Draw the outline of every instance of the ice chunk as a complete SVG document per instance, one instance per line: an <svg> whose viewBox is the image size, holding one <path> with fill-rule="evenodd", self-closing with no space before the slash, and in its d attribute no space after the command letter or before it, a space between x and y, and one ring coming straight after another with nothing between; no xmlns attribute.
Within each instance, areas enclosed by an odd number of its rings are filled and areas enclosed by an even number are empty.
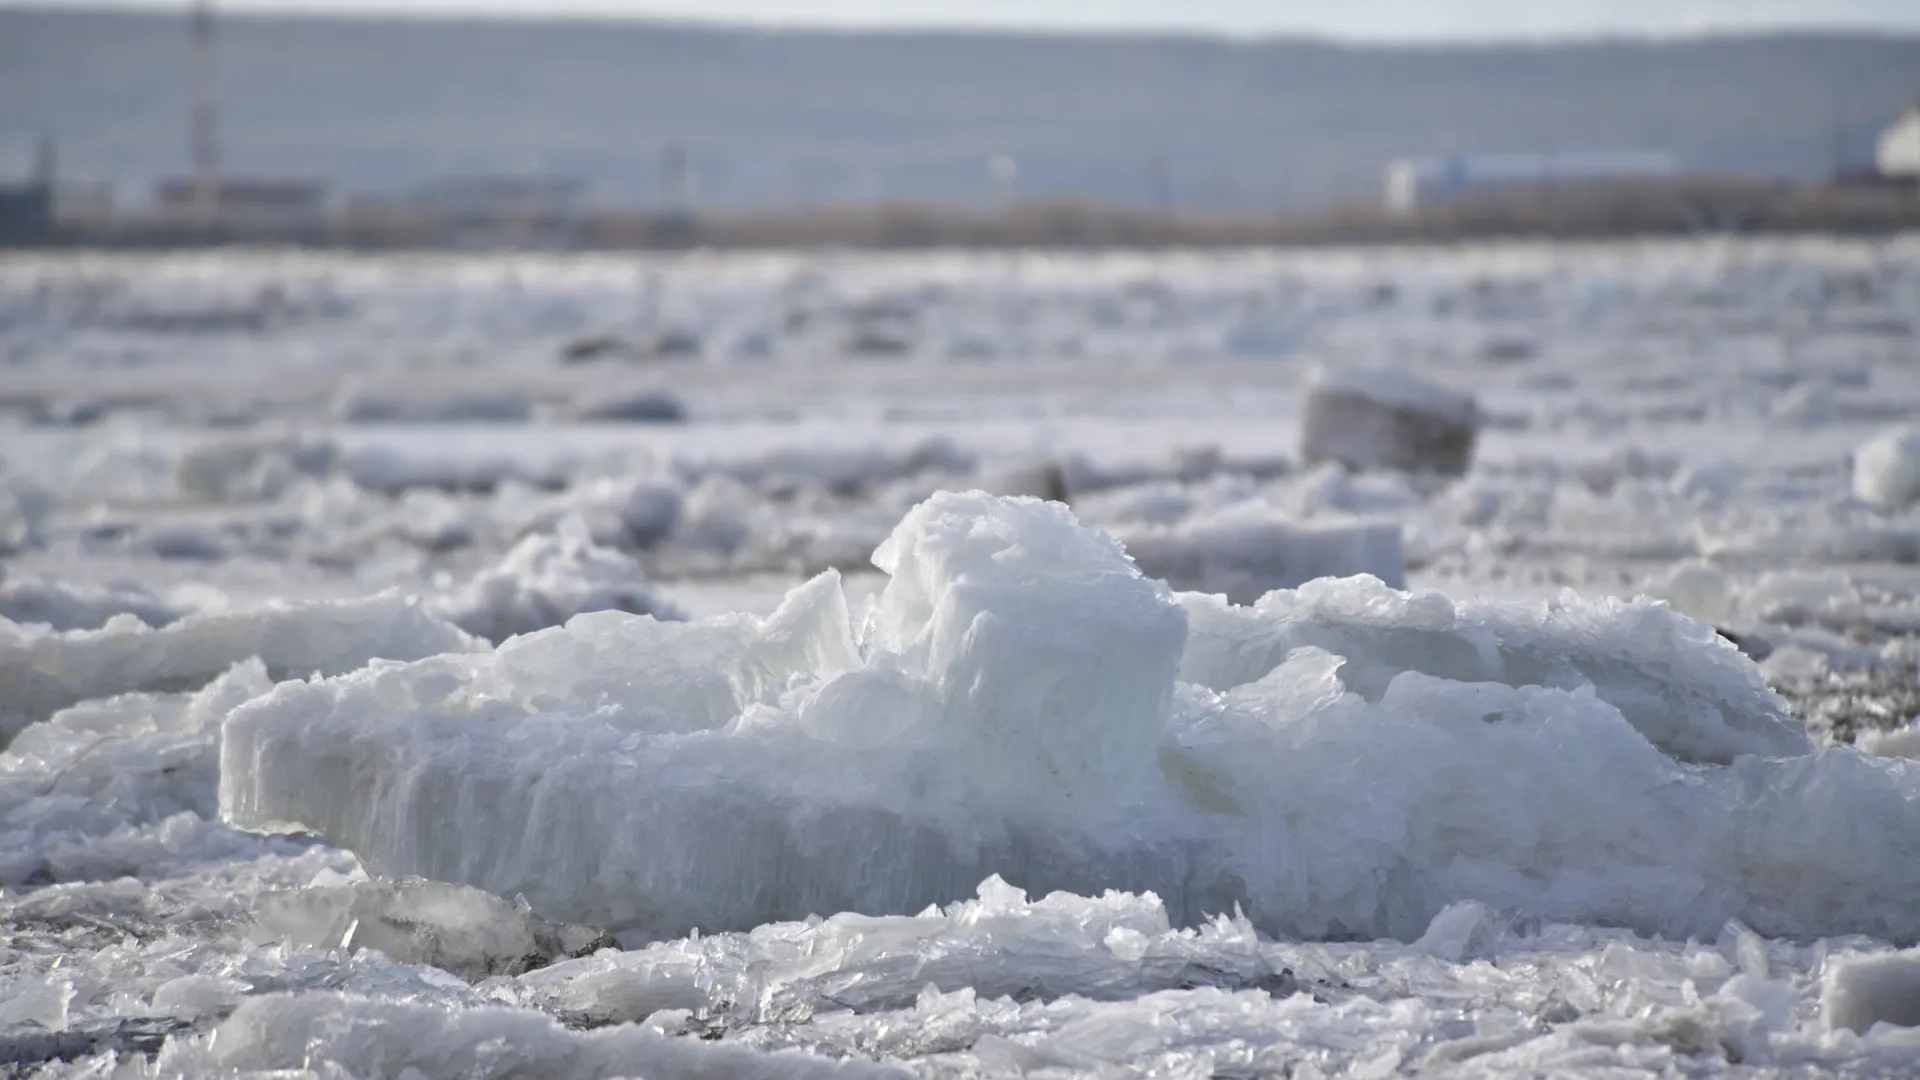
<svg viewBox="0 0 1920 1080"><path fill-rule="evenodd" d="M180 496L192 500L215 502L267 499L279 496L300 478L325 475L333 467L338 451L331 441L280 437L276 439L209 440L188 447L174 460L172 486Z"/></svg>
<svg viewBox="0 0 1920 1080"><path fill-rule="evenodd" d="M616 610L668 620L684 620L686 613L648 584L637 561L624 553L595 544L584 519L576 514L561 519L553 533L532 534L520 540L497 566L476 576L463 589L433 606L438 613L464 630L495 642L563 623L579 613Z"/></svg>
<svg viewBox="0 0 1920 1080"><path fill-rule="evenodd" d="M1043 810L1130 789L1143 781L1157 754L1186 625L1185 614L1146 581L1110 536L1082 528L1064 506L1031 498L999 499L976 493L939 493L911 511L874 555L874 564L891 576L874 609L870 640L900 671L916 676L940 696L939 716L927 718L982 789Z"/></svg>
<svg viewBox="0 0 1920 1080"><path fill-rule="evenodd" d="M1472 397L1399 372L1343 368L1321 369L1306 393L1301 456L1308 462L1333 461L1358 469L1384 468L1455 475L1465 474L1471 462L1479 425L1479 411Z"/></svg>
<svg viewBox="0 0 1920 1080"><path fill-rule="evenodd" d="M239 661L258 655L275 678L316 673L337 674L357 669L376 657L403 660L484 648L484 644L394 591L362 599L298 603L245 612L194 614L154 630L130 614L115 615L100 629L54 633L0 622L0 740L10 739L20 728L75 702L134 691L178 691L202 686Z"/></svg>
<svg viewBox="0 0 1920 1080"><path fill-rule="evenodd" d="M1820 1005L1824 1024L1829 1031L1848 1030L1864 1034L1877 1022L1909 1027L1920 1026L1920 949L1838 958L1830 963L1822 982Z"/></svg>
<svg viewBox="0 0 1920 1080"><path fill-rule="evenodd" d="M1862 729L1856 737L1855 744L1862 752L1881 757L1920 760L1920 721L1914 721L1900 727L1888 730L1869 728Z"/></svg>
<svg viewBox="0 0 1920 1080"><path fill-rule="evenodd" d="M1657 747L1684 761L1728 762L1740 754L1797 755L1811 752L1810 737L1737 648L1706 626L1651 600L1585 599L1570 592L1541 607L1471 599L1457 603L1435 592L1403 593L1373 579L1322 580L1268 595L1252 608L1230 607L1217 597L1182 594L1192 624L1180 677L1219 690L1255 682L1303 646L1320 647L1343 659L1340 684L1370 700L1378 700L1396 675L1411 670L1458 682L1577 689L1587 685Z"/></svg>
<svg viewBox="0 0 1920 1080"><path fill-rule="evenodd" d="M1405 565L1400 524L1386 521L1296 521L1274 508L1248 502L1174 524L1119 526L1114 531L1145 574L1165 580L1176 589L1222 594L1235 603L1250 604L1274 589L1294 588L1317 578L1368 574L1397 586L1404 582Z"/></svg>
<svg viewBox="0 0 1920 1080"><path fill-rule="evenodd" d="M558 959L581 956L613 944L611 937L594 927L553 923L521 910L508 901L469 886L407 879L396 881L368 881L266 893L257 898L254 915L261 927L300 944L326 948L374 948L403 963L429 964L470 980L498 974L513 975L542 967Z"/></svg>
<svg viewBox="0 0 1920 1080"><path fill-rule="evenodd" d="M679 398L667 391L655 389L643 389L618 394L610 397L598 395L574 404L574 414L577 419L590 422L677 423L686 419L686 408Z"/></svg>
<svg viewBox="0 0 1920 1080"><path fill-rule="evenodd" d="M992 873L1032 891L1154 891L1181 925L1242 905L1253 925L1274 934L1420 937L1448 904L1469 900L1535 917L1619 925L1674 937L1715 933L1731 917L1769 934L1861 933L1920 940L1920 773L1840 748L1816 754L1736 649L1657 602L1576 599L1534 609L1403 593L1366 579L1324 580L1243 609L1213 598L1171 597L1138 575L1109 536L1077 526L1065 506L975 494L937 496L914 510L875 558L893 576L854 633L838 582L826 575L799 590L767 621L740 616L673 624L604 611L509 642L493 654L446 656L278 688L231 711L222 729L221 813L244 827L299 821L354 851L377 874L413 874L525 897L542 917L607 926L636 940L839 912L897 915L959 898ZM1175 682L1179 664L1220 691Z"/></svg>
<svg viewBox="0 0 1920 1080"><path fill-rule="evenodd" d="M1904 427L1886 433L1863 445L1854 452L1852 486L1855 495L1862 500L1892 509L1905 507L1920 497L1920 428Z"/></svg>
<svg viewBox="0 0 1920 1080"><path fill-rule="evenodd" d="M1497 945L1501 932L1501 925L1497 915L1480 902L1469 900L1450 904L1435 916L1422 936L1413 943L1414 947L1446 960L1457 962L1491 954Z"/></svg>

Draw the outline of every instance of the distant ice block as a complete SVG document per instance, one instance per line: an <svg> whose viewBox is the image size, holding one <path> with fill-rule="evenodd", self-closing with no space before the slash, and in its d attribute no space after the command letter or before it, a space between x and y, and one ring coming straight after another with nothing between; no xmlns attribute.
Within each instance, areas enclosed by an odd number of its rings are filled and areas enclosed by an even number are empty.
<svg viewBox="0 0 1920 1080"><path fill-rule="evenodd" d="M1480 413L1473 398L1401 372L1323 367L1309 387L1305 403L1301 455L1308 462L1333 461L1355 469L1384 468L1455 475L1464 474L1470 466L1477 437Z"/></svg>
<svg viewBox="0 0 1920 1080"><path fill-rule="evenodd" d="M185 616L186 610L133 585L108 587L72 584L30 575L9 575L0 565L0 618L17 623L44 625L55 631L98 629L115 615L128 614L151 626L163 626Z"/></svg>
<svg viewBox="0 0 1920 1080"><path fill-rule="evenodd" d="M516 975L545 966L555 960L583 956L614 942L598 928L552 923L517 908L512 902L468 886L410 879L397 881L369 881L264 893L257 899L253 916L261 928L295 943L324 948L374 948L403 963L429 964L471 980L493 975Z"/></svg>
<svg viewBox="0 0 1920 1080"><path fill-rule="evenodd" d="M55 633L0 621L0 746L22 727L75 702L133 691L173 691L199 688L242 660L258 655L275 678L350 672L377 658L407 660L482 648L484 644L394 591L362 599L300 603L243 612L191 615L154 630L131 614L114 615L99 629Z"/></svg>
<svg viewBox="0 0 1920 1080"><path fill-rule="evenodd" d="M1886 433L1862 445L1854 452L1852 485L1854 494L1864 501L1893 509L1903 508L1920 498L1920 428L1904 427Z"/></svg>
<svg viewBox="0 0 1920 1080"><path fill-rule="evenodd" d="M1908 1027L1920 1026L1920 948L1899 952L1835 958L1829 965L1822 983L1820 1003L1823 1022L1829 1031L1850 1030L1864 1035L1876 1022Z"/></svg>
<svg viewBox="0 0 1920 1080"><path fill-rule="evenodd" d="M670 623L605 611L510 641L491 654L451 655L279 687L232 710L222 727L220 811L242 827L299 822L356 852L372 872L463 883L528 901L545 918L607 926L633 941L838 913L902 914L965 897L990 875L1035 892L1155 891L1177 925L1242 906L1254 926L1276 935L1419 938L1459 900L1552 920L1624 926L1674 937L1711 936L1734 917L1764 933L1920 938L1920 775L1842 747L1816 754L1738 650L1660 603L1566 598L1542 608L1454 602L1361 579L1321 580L1246 608L1170 592L1141 576L1110 537L1078 526L1065 506L975 494L938 494L910 513L875 558L892 580L856 620L831 573L796 590L775 614Z"/></svg>
<svg viewBox="0 0 1920 1080"><path fill-rule="evenodd" d="M1119 527L1114 530L1143 572L1184 591L1222 594L1234 603L1251 604L1270 591L1297 587L1316 578L1367 574L1397 586L1405 582L1405 561L1400 524L1390 521L1299 521L1273 507L1260 504L1242 504L1168 525L1145 524Z"/></svg>
<svg viewBox="0 0 1920 1080"><path fill-rule="evenodd" d="M561 624L579 613L611 610L650 615L664 620L682 620L686 613L647 582L639 565L630 555L595 544L584 520L576 514L562 518L553 533L532 534L520 540L497 566L478 575L463 588L434 606L436 611L463 630L497 643L513 636Z"/></svg>

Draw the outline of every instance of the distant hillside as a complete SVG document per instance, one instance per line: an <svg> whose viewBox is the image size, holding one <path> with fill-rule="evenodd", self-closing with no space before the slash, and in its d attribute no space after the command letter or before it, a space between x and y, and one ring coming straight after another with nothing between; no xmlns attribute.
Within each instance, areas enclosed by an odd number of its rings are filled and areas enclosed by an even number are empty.
<svg viewBox="0 0 1920 1080"><path fill-rule="evenodd" d="M547 23L236 17L221 20L226 159L235 171L324 176L346 191L392 188L447 174L535 170L584 176L605 202L657 199L662 145L684 139L704 202L737 205L895 198L972 202L992 198L991 156L1017 158L1021 194L1145 204L1165 193L1180 207L1296 208L1376 192L1381 165L1393 155L1447 150L1670 150L1690 169L1815 177L1831 169L1837 144L1855 163L1868 157L1874 132L1920 90L1920 37L1810 35L1474 48L1353 47L1297 40L1242 42L1189 38L793 33L678 28L640 23ZM155 176L184 169L189 78L185 19L122 13L58 13L0 9L0 143L17 164L36 126L56 131L67 171L119 182L121 200L139 199Z"/></svg>

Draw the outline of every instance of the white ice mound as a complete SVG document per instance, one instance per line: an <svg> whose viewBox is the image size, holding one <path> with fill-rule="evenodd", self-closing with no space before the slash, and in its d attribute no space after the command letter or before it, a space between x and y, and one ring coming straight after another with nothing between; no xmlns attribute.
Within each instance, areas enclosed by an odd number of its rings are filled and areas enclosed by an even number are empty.
<svg viewBox="0 0 1920 1080"><path fill-rule="evenodd" d="M1250 604L1272 590L1294 588L1317 578L1369 574L1397 587L1404 582L1405 566L1401 525L1390 521L1295 521L1276 508L1252 503L1168 525L1145 524L1119 528L1115 531L1144 573L1164 580L1177 589L1221 594L1234 603Z"/></svg>
<svg viewBox="0 0 1920 1080"><path fill-rule="evenodd" d="M1855 495L1864 501L1893 509L1903 508L1920 498L1920 428L1906 427L1890 431L1860 446L1854 453L1852 486Z"/></svg>
<svg viewBox="0 0 1920 1080"><path fill-rule="evenodd" d="M1308 462L1332 461L1357 469L1384 468L1455 475L1465 474L1471 463L1481 418L1473 397L1397 371L1339 368L1321 368L1307 392L1302 433L1302 458Z"/></svg>
<svg viewBox="0 0 1920 1080"><path fill-rule="evenodd" d="M301 822L354 851L373 872L471 884L504 897L523 893L541 916L650 936L744 929L819 913L903 914L964 897L992 874L1034 892L1154 891L1181 925L1243 905L1253 924L1275 934L1417 938L1451 902L1678 936L1715 934L1732 917L1766 933L1920 938L1920 770L1839 748L1811 755L1738 652L1658 604L1566 601L1540 611L1459 605L1354 579L1276 595L1253 611L1171 594L1140 576L1106 535L1079 528L1063 506L942 493L910 513L875 559L894 577L854 632L837 579L827 574L796 591L775 615L668 623L605 611L512 641L492 653L377 665L346 676L284 685L231 711L222 729L221 813L245 827Z"/></svg>
<svg viewBox="0 0 1920 1080"><path fill-rule="evenodd" d="M194 614L155 630L128 613L111 617L99 630L57 632L0 621L0 747L21 728L75 702L135 691L179 691L202 687L240 661L258 656L274 678L350 672L377 658L408 660L485 647L482 643L394 591L362 599L297 603L241 612Z"/></svg>
<svg viewBox="0 0 1920 1080"><path fill-rule="evenodd" d="M561 624L577 614L610 610L651 615L662 620L683 621L686 613L647 582L639 564L628 554L595 544L585 520L576 514L561 518L554 532L529 534L518 542L498 565L476 576L462 589L434 608L445 618L469 632L497 643L510 637Z"/></svg>
<svg viewBox="0 0 1920 1080"><path fill-rule="evenodd" d="M1401 672L1417 672L1454 682L1578 689L1586 686L1661 750L1682 761L1726 763L1740 755L1789 756L1811 753L1811 739L1747 658L1711 628L1652 600L1584 599L1569 591L1545 606L1471 600L1456 602L1434 592L1402 593L1374 579L1318 580L1266 596L1250 607L1230 606L1218 597L1182 593L1192 626L1181 668L1182 680L1223 691L1262 679L1301 647L1317 647L1343 659L1338 679L1344 688L1376 703Z"/></svg>
<svg viewBox="0 0 1920 1080"><path fill-rule="evenodd" d="M874 555L874 564L891 576L871 615L868 667L822 687L818 699L851 706L831 710L816 701L808 711L834 714L834 723L855 726L828 734L845 738L872 732L873 715L893 712L901 736L946 744L976 794L1064 813L1143 783L1155 764L1186 626L1186 615L1133 566L1118 543L1104 533L1083 528L1063 505L1027 498L1008 500L975 493L940 493L912 510ZM890 691L895 673L908 677L918 692L913 703L856 703L857 698Z"/></svg>

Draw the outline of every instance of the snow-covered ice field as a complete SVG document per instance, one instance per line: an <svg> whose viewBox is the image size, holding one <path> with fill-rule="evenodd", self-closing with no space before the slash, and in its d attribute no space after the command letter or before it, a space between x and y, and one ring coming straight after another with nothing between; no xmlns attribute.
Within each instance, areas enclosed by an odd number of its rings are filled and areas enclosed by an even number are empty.
<svg viewBox="0 0 1920 1080"><path fill-rule="evenodd" d="M1155 254L379 255L278 252L6 255L0 281L0 1074L132 1076L1763 1076L1920 1074L1920 824L1920 556L1920 368L1920 237ZM1302 442L1366 448L1392 435L1316 397L1339 392L1479 430L1465 475L1307 461Z"/></svg>

